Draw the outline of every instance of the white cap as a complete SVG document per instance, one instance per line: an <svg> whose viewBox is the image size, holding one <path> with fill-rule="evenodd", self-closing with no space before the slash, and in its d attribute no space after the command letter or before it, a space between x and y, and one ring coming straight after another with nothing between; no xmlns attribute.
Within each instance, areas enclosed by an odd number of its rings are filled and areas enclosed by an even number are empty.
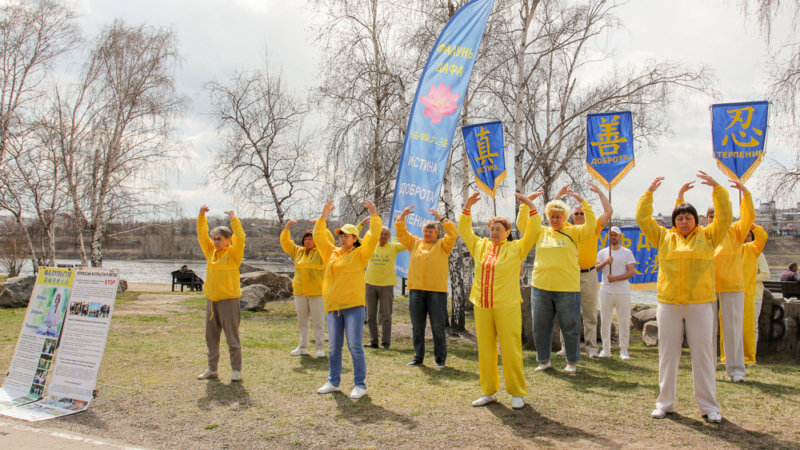
<svg viewBox="0 0 800 450"><path fill-rule="evenodd" d="M618 234L621 235L621 229L619 227L615 226L612 226L609 232L613 232Z"/></svg>

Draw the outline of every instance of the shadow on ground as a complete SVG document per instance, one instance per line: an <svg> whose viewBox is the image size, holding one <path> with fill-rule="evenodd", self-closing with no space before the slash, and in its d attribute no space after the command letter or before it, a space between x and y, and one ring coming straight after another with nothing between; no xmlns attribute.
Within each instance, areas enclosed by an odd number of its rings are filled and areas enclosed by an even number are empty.
<svg viewBox="0 0 800 450"><path fill-rule="evenodd" d="M527 404L521 409L513 410L502 404L495 402L486 406L489 411L499 419L518 436L531 441L538 445L551 447L554 441L570 444L572 448L581 448L580 442L587 441L601 447L612 448L619 448L621 444L605 438L584 431L578 428L571 427L543 416L534 409L531 405Z"/></svg>
<svg viewBox="0 0 800 450"><path fill-rule="evenodd" d="M723 422L719 424L711 424L674 413L667 416L667 418L694 431L741 448L754 449L793 449L795 450L800 449L800 444L793 442L778 439L769 434L745 429L723 418Z"/></svg>

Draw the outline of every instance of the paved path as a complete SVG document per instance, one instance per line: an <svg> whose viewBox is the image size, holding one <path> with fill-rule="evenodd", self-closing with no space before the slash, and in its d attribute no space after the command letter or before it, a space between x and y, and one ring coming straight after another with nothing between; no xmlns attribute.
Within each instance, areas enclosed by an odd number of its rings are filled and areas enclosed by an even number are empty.
<svg viewBox="0 0 800 450"><path fill-rule="evenodd" d="M0 419L0 449L17 449L22 450L26 449L41 448L52 450L110 449L121 450L146 450L140 447L133 447L116 441L97 438L75 433L66 433L62 431L43 428L37 428L27 425L26 422L8 419Z"/></svg>

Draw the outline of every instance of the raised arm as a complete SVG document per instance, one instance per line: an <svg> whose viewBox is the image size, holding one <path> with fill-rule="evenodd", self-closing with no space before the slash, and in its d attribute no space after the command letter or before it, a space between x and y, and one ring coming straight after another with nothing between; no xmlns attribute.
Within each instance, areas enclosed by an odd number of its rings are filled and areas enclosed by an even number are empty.
<svg viewBox="0 0 800 450"><path fill-rule="evenodd" d="M412 249L416 247L421 238L414 236L408 232L405 220L407 215L412 214L414 205L410 205L404 209L400 216L396 219L395 224L396 237L405 248Z"/></svg>
<svg viewBox="0 0 800 450"><path fill-rule="evenodd" d="M541 232L542 217L538 212L533 202L538 197L544 193L540 189L529 196L525 196L521 194L514 194L522 204L519 211L523 210L522 206L525 205L525 209L529 211L528 216L522 237L519 242L520 258L524 259L535 245Z"/></svg>
<svg viewBox="0 0 800 450"><path fill-rule="evenodd" d="M374 204L371 200L367 199L362 203L369 211L371 215L369 223L370 223L370 227L368 233L364 236L361 248L362 266L367 264L379 241L382 228L382 223L380 217Z"/></svg>
<svg viewBox="0 0 800 450"><path fill-rule="evenodd" d="M299 253L303 251L301 247L296 245L291 239L290 227L298 223L296 220L289 220L284 228L281 233L280 237L280 241L282 249L294 260L296 260Z"/></svg>
<svg viewBox="0 0 800 450"><path fill-rule="evenodd" d="M456 227L452 222L444 218L435 208L431 208L428 210L434 217L434 218L440 222L445 232L442 242L442 247L448 255L456 244L458 237L458 231Z"/></svg>
<svg viewBox="0 0 800 450"><path fill-rule="evenodd" d="M663 234L666 230L658 224L656 220L652 218L653 210L653 193L661 184L665 177L657 177L646 192L641 196L637 204L636 213L636 221L642 231L650 242L658 248Z"/></svg>
<svg viewBox="0 0 800 450"><path fill-rule="evenodd" d="M592 238L595 235L597 226L597 221L596 216L590 204L577 192L570 190L567 193L575 198L581 205L585 219L585 223L574 227L578 233L576 241L579 242L585 242Z"/></svg>
<svg viewBox="0 0 800 450"><path fill-rule="evenodd" d="M207 260L214 253L215 249L214 243L209 236L209 231L207 218L205 214L209 211L209 206L203 205L200 210L197 220L197 235L200 246Z"/></svg>
<svg viewBox="0 0 800 450"><path fill-rule="evenodd" d="M715 216L714 221L706 228L707 235L714 247L719 246L723 241L732 223L732 206L730 200L728 191L711 177L701 171L698 177L702 179L702 184L708 185L713 187L712 197L715 210Z"/></svg>
<svg viewBox="0 0 800 450"><path fill-rule="evenodd" d="M327 235L328 239L331 244L335 245L335 239L333 234L330 230L326 228ZM313 225L316 225L317 219L312 219L308 221Z"/></svg>
<svg viewBox="0 0 800 450"><path fill-rule="evenodd" d="M768 236L766 232L762 227L758 225L754 225L752 230L754 237L754 242L756 250L759 255L763 252L768 239Z"/></svg>
<svg viewBox="0 0 800 450"><path fill-rule="evenodd" d="M333 200L326 203L323 209L322 216L316 221L313 232L313 237L315 245L326 265L334 249L334 244L328 240L327 233L327 228L326 217L336 208L333 205Z"/></svg>
<svg viewBox="0 0 800 450"><path fill-rule="evenodd" d="M695 181L691 181L684 184L679 191L679 194L677 199L676 200L675 207L679 206L681 204L685 203L685 199L684 197L686 192L694 188L693 183L694 185Z"/></svg>
<svg viewBox="0 0 800 450"><path fill-rule="evenodd" d="M233 234L232 238L233 256L237 264L240 264L243 258L245 246L246 235L239 219L232 210L224 212L230 217L231 227Z"/></svg>
<svg viewBox="0 0 800 450"><path fill-rule="evenodd" d="M604 227L610 219L613 213L613 209L610 202L608 198L600 187L594 182L588 182L591 191L597 194L600 200L603 210L603 214L596 218L600 228Z"/></svg>
<svg viewBox="0 0 800 450"><path fill-rule="evenodd" d="M740 219L730 227L735 230L739 242L743 242L755 223L756 214L751 194L747 188L742 183L737 180L729 179L732 188L738 189L743 194L740 206Z"/></svg>
<svg viewBox="0 0 800 450"><path fill-rule="evenodd" d="M480 244L481 239L475 235L472 225L471 207L480 200L480 193L475 193L468 198L462 210L462 214L459 218L458 227L458 231L462 239L465 243L469 252L475 257L478 245Z"/></svg>

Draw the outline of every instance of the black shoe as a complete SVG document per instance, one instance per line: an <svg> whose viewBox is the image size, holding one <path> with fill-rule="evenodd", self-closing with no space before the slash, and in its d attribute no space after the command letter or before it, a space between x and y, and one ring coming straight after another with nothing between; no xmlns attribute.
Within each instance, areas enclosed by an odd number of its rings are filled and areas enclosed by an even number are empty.
<svg viewBox="0 0 800 450"><path fill-rule="evenodd" d="M390 344L382 344L382 346L384 349L388 349L390 348Z"/></svg>
<svg viewBox="0 0 800 450"><path fill-rule="evenodd" d="M370 343L366 345L367 347L374 348L379 348L379 345L376 343Z"/></svg>
<svg viewBox="0 0 800 450"><path fill-rule="evenodd" d="M413 360L407 364L405 365L410 367L423 365L423 363L422 361Z"/></svg>

